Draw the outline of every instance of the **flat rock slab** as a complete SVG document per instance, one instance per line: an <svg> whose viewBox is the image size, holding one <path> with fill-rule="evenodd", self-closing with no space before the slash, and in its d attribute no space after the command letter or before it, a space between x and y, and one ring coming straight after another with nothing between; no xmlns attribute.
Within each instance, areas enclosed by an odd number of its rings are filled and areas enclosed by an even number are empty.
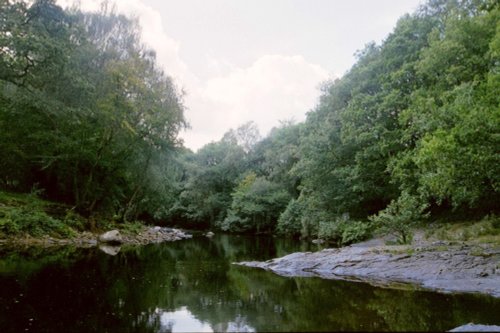
<svg viewBox="0 0 500 333"><path fill-rule="evenodd" d="M486 325L474 324L470 323L453 329L447 332L500 332L500 326L494 325Z"/></svg>
<svg viewBox="0 0 500 333"><path fill-rule="evenodd" d="M396 287L403 285L412 284L428 289L444 292L477 292L500 297L500 249L463 246L451 246L444 250L439 247L414 250L397 246L363 247L352 246L338 249L327 249L317 252L294 253L283 257L263 262L242 262L238 265L262 268L283 276L297 276L301 277L314 276L329 279L337 279L367 282L377 286Z"/></svg>

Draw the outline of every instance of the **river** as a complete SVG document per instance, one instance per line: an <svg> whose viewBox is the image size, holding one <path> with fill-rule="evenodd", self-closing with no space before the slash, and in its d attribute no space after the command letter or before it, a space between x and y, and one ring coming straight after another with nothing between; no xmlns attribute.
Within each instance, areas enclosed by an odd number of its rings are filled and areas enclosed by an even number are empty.
<svg viewBox="0 0 500 333"><path fill-rule="evenodd" d="M248 260L266 260L293 252L319 249L316 245L267 237L253 237L218 235L210 239L200 235L188 240L137 247L122 248L117 255L111 256L95 248L86 249L64 248L42 249L33 248L19 252L0 250L0 332L141 332L284 331L444 331L470 322L500 326L500 299L486 296L467 294L445 294L415 290L393 290L374 287L364 283L324 280L317 278L285 278L266 271L233 265L233 262Z"/></svg>

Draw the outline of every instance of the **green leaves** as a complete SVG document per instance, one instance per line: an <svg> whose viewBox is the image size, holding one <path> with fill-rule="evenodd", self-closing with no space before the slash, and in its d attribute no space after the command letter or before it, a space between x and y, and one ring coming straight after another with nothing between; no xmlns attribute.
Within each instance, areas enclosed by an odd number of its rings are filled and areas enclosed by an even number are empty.
<svg viewBox="0 0 500 333"><path fill-rule="evenodd" d="M377 214L370 217L370 220L378 226L383 232L397 236L399 243L404 244L411 243L412 239L412 228L419 222L429 214L423 214L428 207L428 204L422 202L417 198L404 191L397 200L393 200L386 208Z"/></svg>
<svg viewBox="0 0 500 333"><path fill-rule="evenodd" d="M314 201L314 206L332 219L346 211L361 218L381 211L381 218L403 226L410 223L411 197L418 197L422 205L430 205L431 211L448 207L473 209L485 212L497 209L498 193L499 99L498 60L499 8L490 6L486 12L480 2L448 2L430 1L412 15L407 15L400 19L395 29L380 46L371 44L358 54L358 61L344 77L323 87L323 95L316 110L308 115L299 145L300 157L292 171L301 177L301 199L290 204L280 220L280 230L296 233L305 216L312 216L305 203ZM312 222L312 229L317 228L319 222Z"/></svg>
<svg viewBox="0 0 500 333"><path fill-rule="evenodd" d="M262 177L258 177L252 172L245 176L235 189L232 195L233 199L228 216L222 223L223 230L240 231L244 231L253 230L257 232L273 230L279 215L290 199L290 195L278 184L269 181Z"/></svg>
<svg viewBox="0 0 500 333"><path fill-rule="evenodd" d="M286 123L261 140L255 124L251 122L228 132L220 141L208 144L195 154L187 150L171 155L180 145L177 132L185 126L182 96L169 78L155 65L155 53L141 45L138 23L103 7L100 13L84 14L77 11L64 11L52 1L39 0L32 3L2 1L0 15L0 186L26 192L37 182L48 197L70 203L83 213L107 212L125 221L139 216L192 222L198 226L218 226L227 230L260 232L277 230L284 234L316 236L321 228L349 241L364 236L367 226L355 222L338 231L332 223L345 212L360 220L378 213L374 219L406 237L408 227L425 208L432 212L449 209L469 209L485 213L498 210L500 183L500 132L500 9L489 1L430 1L413 14L402 16L393 32L379 45L371 43L357 53L357 63L341 79L323 84L319 103L303 124Z"/></svg>
<svg viewBox="0 0 500 333"><path fill-rule="evenodd" d="M4 167L0 172L0 186L24 191L37 182L49 198L70 203L80 212L89 215L104 211L109 215L120 214L124 220L139 214L153 216L159 209L153 205L153 197L160 196L159 189L168 192L168 186L157 187L157 163L165 163L165 156L178 144L177 133L184 125L182 99L169 78L156 66L154 54L141 46L138 23L105 9L101 13L83 14L77 10L65 11L52 1L39 0L32 3L3 1L0 17L0 127L0 158ZM15 170L18 164L22 170Z"/></svg>

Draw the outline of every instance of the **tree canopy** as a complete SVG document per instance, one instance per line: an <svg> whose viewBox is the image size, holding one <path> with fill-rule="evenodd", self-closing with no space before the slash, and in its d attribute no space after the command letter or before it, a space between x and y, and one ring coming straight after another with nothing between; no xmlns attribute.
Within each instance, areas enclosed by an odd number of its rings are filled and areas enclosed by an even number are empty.
<svg viewBox="0 0 500 333"><path fill-rule="evenodd" d="M83 13L77 10L65 11L49 0L40 0L29 4L18 1L1 1L0 68L0 185L6 189L28 191L35 187L42 189L47 197L73 205L78 212L90 216L96 212L119 215L124 219L141 214L153 215L158 208L151 205L155 196L165 192L164 175L169 163L167 156L179 144L177 134L184 124L182 96L176 89L170 78L157 67L154 53L140 43L138 23L103 7L102 12L91 14Z"/></svg>
<svg viewBox="0 0 500 333"><path fill-rule="evenodd" d="M489 0L430 0L415 11L400 18L395 28L380 45L370 43L357 53L357 62L343 77L323 84L319 101L303 123L284 122L262 138L253 122L228 131L221 140L207 144L196 153L184 148L177 135L184 125L182 96L168 76L156 66L154 52L140 43L138 23L103 6L100 13L82 13L78 9L63 10L50 0L27 2L2 0L0 17L0 188L19 191L43 190L46 197L73 205L76 210L89 217L97 213L110 214L124 221L140 217L203 228L220 228L227 231L267 232L307 236L328 235L348 241L380 222L388 229L406 232L405 225L424 217L459 211L480 216L498 212L500 199L500 9L498 2Z"/></svg>

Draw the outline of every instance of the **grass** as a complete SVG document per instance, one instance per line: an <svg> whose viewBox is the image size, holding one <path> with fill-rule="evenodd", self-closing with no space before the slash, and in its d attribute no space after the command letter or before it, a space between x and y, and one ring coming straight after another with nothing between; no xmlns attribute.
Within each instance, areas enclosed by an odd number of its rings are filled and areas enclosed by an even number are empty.
<svg viewBox="0 0 500 333"><path fill-rule="evenodd" d="M87 231L90 229L89 221L80 215L68 206L61 204L48 201L39 198L36 192L27 194L15 193L0 191L0 238L32 236L30 237L36 237L48 236L65 239L77 236L78 232ZM144 228L144 224L139 221L124 223L119 223L111 219L96 217L96 228L101 231L117 229L127 234L139 234Z"/></svg>
<svg viewBox="0 0 500 333"><path fill-rule="evenodd" d="M425 236L427 239L432 238L449 241L466 241L472 243L488 243L496 245L500 245L500 217L494 215L490 215L478 221L462 221L441 223L437 222L430 226L428 228L425 232Z"/></svg>
<svg viewBox="0 0 500 333"><path fill-rule="evenodd" d="M144 230L144 224L138 221L133 221L135 222L129 222L122 224L121 224L116 227L122 231L122 232L127 233L134 234L138 234Z"/></svg>
<svg viewBox="0 0 500 333"><path fill-rule="evenodd" d="M76 230L83 229L83 219L61 205L49 202L41 199L34 193L24 194L5 192L0 191L0 237L19 236L24 236L29 235L35 237L46 235L65 238L71 238L76 234ZM61 215L61 211L66 213L61 217L55 215Z"/></svg>
<svg viewBox="0 0 500 333"><path fill-rule="evenodd" d="M412 256L416 253L416 250L410 246L406 245L397 245L391 248L388 248L385 252L389 253L393 255L403 255L401 254Z"/></svg>

